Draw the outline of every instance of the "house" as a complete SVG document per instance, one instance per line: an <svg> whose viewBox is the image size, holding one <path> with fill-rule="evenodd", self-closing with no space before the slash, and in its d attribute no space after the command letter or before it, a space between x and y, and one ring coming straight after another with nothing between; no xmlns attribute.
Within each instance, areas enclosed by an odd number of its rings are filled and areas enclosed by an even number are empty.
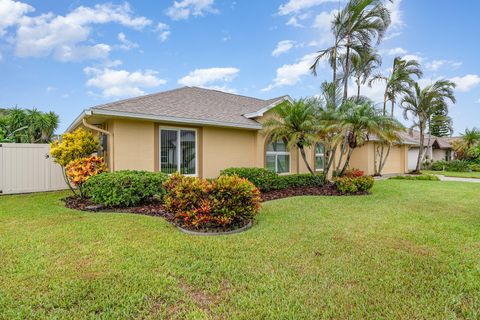
<svg viewBox="0 0 480 320"><path fill-rule="evenodd" d="M454 160L454 153L453 148L451 142L457 138L443 137L438 137L431 135L425 134L424 138L425 152L425 158L434 161L438 161L442 160L449 161ZM412 145L409 149L408 160L409 165L408 168L410 170L414 170L417 162L419 150L420 150L419 145L420 135L418 131L414 130L410 130L408 133L409 138L416 142L416 145Z"/></svg>
<svg viewBox="0 0 480 320"><path fill-rule="evenodd" d="M173 90L119 101L93 107L83 111L69 127L67 132L82 127L99 132L102 137L102 143L107 164L112 171L127 169L183 173L208 178L217 176L222 169L230 167L267 167L281 174L309 172L297 150L287 150L286 141L272 141L261 133L262 123L271 116L275 107L285 101L292 101L288 95L266 100L195 87L184 87ZM392 147L389 157L383 172L389 175L408 172L408 149L416 143L405 136L401 143ZM375 153L374 149L375 139L355 150L352 156L350 166L363 170L368 174L374 174ZM310 165L318 171L322 171L324 158L323 145L319 144L306 151Z"/></svg>

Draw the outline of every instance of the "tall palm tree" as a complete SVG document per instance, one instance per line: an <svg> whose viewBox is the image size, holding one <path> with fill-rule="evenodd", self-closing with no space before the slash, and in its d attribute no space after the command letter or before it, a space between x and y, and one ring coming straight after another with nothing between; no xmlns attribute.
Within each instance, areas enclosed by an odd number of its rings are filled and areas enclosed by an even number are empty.
<svg viewBox="0 0 480 320"><path fill-rule="evenodd" d="M391 101L391 114L393 117L395 103L397 99L409 92L411 88L415 83L413 76L420 78L424 75L417 60L407 60L397 57L394 60L392 70L389 74L384 74L378 73L371 78L369 82L370 87L375 81L381 81L385 82L384 99L383 103L384 113L386 113L387 102Z"/></svg>
<svg viewBox="0 0 480 320"><path fill-rule="evenodd" d="M305 148L312 146L319 138L319 125L315 116L315 101L311 99L301 99L292 103L286 102L275 108L273 117L267 120L263 124L263 133L271 137L272 140L287 139L289 149L298 148L305 164L310 173L315 174L306 157Z"/></svg>
<svg viewBox="0 0 480 320"><path fill-rule="evenodd" d="M397 129L403 126L397 121L397 120L390 116L383 114L381 110L377 109L372 101L366 100L359 105L355 100L350 100L344 103L344 115L342 118L342 128L346 135L346 141L348 145L348 151L346 159L340 174L341 176L345 171L348 168L351 156L354 150L362 146L374 136L382 140L390 141L398 139Z"/></svg>
<svg viewBox="0 0 480 320"><path fill-rule="evenodd" d="M318 64L324 57L328 58L330 64L333 70L333 82L336 83L337 77L337 66L340 49L345 52L345 63L343 72L344 98L348 97L348 79L350 76L351 52L356 52L362 48L367 48L371 47L373 42L379 43L383 37L390 23L390 13L381 0L349 0L346 6L335 15L332 21L332 31L334 35L334 45L324 50L318 51L318 55L314 63L310 68L315 76Z"/></svg>
<svg viewBox="0 0 480 320"><path fill-rule="evenodd" d="M414 126L419 127L420 139L420 149L417 161L415 172L419 172L424 153L424 142L425 129L431 120L432 115L438 110L448 110L448 100L455 104L456 100L454 93L455 83L448 80L439 80L434 83L422 89L420 87L418 83L415 83L414 87L403 99L401 104L404 110L404 115L405 119L409 119L409 115L414 116Z"/></svg>
<svg viewBox="0 0 480 320"><path fill-rule="evenodd" d="M351 61L352 65L353 73L357 87L357 98L361 97L360 96L361 85L365 84L370 77L374 70L378 68L381 64L381 56L377 53L373 51L367 49L360 52L360 54L356 54L352 55Z"/></svg>
<svg viewBox="0 0 480 320"><path fill-rule="evenodd" d="M348 97L348 80L350 76L350 55L360 48L370 48L374 42L379 43L383 37L391 21L389 11L381 0L350 0L347 4L336 16L335 23L338 23L339 37L345 48L345 53L344 84L344 98Z"/></svg>

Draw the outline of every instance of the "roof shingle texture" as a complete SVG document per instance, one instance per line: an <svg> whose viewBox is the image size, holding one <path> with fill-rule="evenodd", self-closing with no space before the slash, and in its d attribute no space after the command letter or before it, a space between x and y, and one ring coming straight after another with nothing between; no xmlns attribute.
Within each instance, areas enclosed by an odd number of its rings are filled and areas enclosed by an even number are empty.
<svg viewBox="0 0 480 320"><path fill-rule="evenodd" d="M258 125L257 121L244 117L243 114L255 112L281 99L281 97L265 100L196 87L184 87L177 89L119 101L93 107L92 109L99 109L158 116L174 117L186 119L191 119L211 121L217 121L235 124L254 125Z"/></svg>

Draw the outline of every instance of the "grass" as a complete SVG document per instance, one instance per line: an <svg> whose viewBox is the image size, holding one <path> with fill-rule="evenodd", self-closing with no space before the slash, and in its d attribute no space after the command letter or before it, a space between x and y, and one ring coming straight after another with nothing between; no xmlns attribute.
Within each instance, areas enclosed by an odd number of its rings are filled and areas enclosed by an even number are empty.
<svg viewBox="0 0 480 320"><path fill-rule="evenodd" d="M438 174L450 177L469 178L476 178L480 179L480 172L459 172L439 171L432 171L422 170L422 173L431 174Z"/></svg>
<svg viewBox="0 0 480 320"><path fill-rule="evenodd" d="M67 193L50 193L0 197L0 318L10 319L41 318L93 318L264 319L381 318L388 319L479 319L480 310L480 185L454 182L444 182L387 180L376 183L372 195L352 197L299 197L266 202L255 226L245 233L230 236L198 237L183 234L161 218L126 214L80 212L64 208L60 200Z"/></svg>

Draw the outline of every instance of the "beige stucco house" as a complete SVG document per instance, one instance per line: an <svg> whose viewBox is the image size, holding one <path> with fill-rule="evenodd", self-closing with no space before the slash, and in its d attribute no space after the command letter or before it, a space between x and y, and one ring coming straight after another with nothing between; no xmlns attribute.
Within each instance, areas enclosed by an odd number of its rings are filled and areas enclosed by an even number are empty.
<svg viewBox="0 0 480 320"><path fill-rule="evenodd" d="M271 141L261 133L262 121L271 116L274 107L285 101L292 101L288 95L266 100L195 87L185 87L173 90L110 103L93 107L83 111L66 130L71 131L82 126L101 133L104 152L109 168L113 171L125 169L156 171L171 173L177 171L206 178L216 177L222 169L230 167L267 167L281 174L308 172L306 167L297 150L288 150L283 141ZM416 144L407 138L392 149L384 170L385 174L400 174L408 171L408 150ZM374 174L374 140L353 152L350 166L363 170L368 174ZM320 171L323 165L323 146L320 144L307 150L307 156L312 167Z"/></svg>

